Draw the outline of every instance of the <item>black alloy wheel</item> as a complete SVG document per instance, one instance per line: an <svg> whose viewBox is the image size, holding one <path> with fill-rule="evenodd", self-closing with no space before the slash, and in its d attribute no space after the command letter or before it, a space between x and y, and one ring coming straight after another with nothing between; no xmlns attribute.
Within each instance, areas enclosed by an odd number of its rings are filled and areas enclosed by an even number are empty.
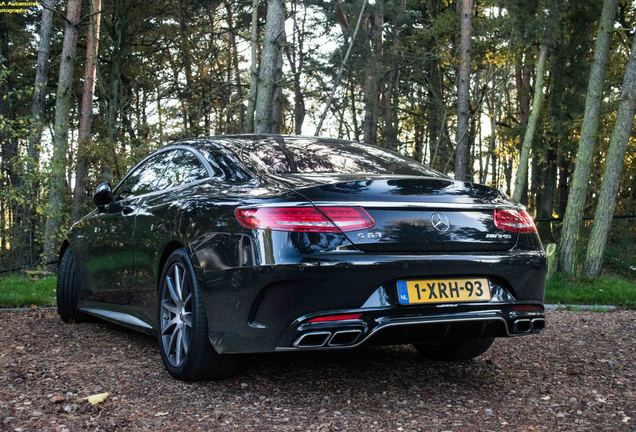
<svg viewBox="0 0 636 432"><path fill-rule="evenodd" d="M206 312L202 302L200 289L189 256L184 248L173 252L166 261L160 281L159 292L157 338L164 366L174 378L187 381L224 378L237 373L241 358L235 355L220 355L215 351L208 338L208 329Z"/></svg>

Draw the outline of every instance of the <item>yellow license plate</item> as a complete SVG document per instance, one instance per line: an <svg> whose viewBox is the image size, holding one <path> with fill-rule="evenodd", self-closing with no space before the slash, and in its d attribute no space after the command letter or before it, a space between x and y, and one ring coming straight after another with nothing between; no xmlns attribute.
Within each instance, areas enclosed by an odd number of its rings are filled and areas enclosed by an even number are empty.
<svg viewBox="0 0 636 432"><path fill-rule="evenodd" d="M484 278L464 278L460 279L442 279L420 280L397 280L398 300L401 305L428 303L445 303L486 301L490 300L491 296L488 279Z"/></svg>

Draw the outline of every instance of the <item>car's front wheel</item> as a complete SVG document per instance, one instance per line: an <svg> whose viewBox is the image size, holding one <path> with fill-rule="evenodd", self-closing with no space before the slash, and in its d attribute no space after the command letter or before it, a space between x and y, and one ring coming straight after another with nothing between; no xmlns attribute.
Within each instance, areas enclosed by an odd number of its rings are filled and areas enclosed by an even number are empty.
<svg viewBox="0 0 636 432"><path fill-rule="evenodd" d="M166 368L174 378L188 381L227 377L236 373L239 365L239 358L235 356L218 354L209 341L206 311L203 304L199 287L189 256L184 249L178 249L171 254L167 260L162 273L159 289L157 338L163 362Z"/></svg>
<svg viewBox="0 0 636 432"><path fill-rule="evenodd" d="M495 338L473 338L464 340L453 340L414 345L417 351L426 359L438 361L463 361L471 359L484 353L489 349Z"/></svg>

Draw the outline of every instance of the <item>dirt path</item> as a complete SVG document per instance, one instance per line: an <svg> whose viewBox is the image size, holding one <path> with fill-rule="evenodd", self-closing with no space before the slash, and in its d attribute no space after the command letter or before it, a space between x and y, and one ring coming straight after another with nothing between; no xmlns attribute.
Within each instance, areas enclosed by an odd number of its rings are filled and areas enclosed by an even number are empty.
<svg viewBox="0 0 636 432"><path fill-rule="evenodd" d="M601 313L548 312L548 330L540 336L497 340L488 354L465 364L444 364L422 361L411 347L371 348L348 352L291 354L254 356L242 375L227 381L189 384L175 381L164 371L153 339L107 324L64 325L53 311L0 312L0 431L145 430L149 431L216 430L310 430L314 431L427 430L596 430L636 430L636 310ZM79 398L106 391L111 395L104 403L94 407Z"/></svg>

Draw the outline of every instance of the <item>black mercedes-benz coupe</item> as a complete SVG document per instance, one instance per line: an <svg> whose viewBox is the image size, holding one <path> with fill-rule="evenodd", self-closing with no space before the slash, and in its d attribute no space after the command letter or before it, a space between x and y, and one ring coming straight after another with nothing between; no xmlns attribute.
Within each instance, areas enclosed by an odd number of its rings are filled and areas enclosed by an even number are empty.
<svg viewBox="0 0 636 432"><path fill-rule="evenodd" d="M483 354L497 337L525 335L542 331L545 325L543 304L546 258L533 222L527 212L494 188L450 178L398 154L379 147L334 139L271 135L238 135L185 140L160 148L136 165L115 188L103 182L94 194L95 209L73 225L60 249L57 301L60 318L68 322L97 317L155 335L165 367L175 378L187 380L225 377L237 371L240 354L285 351L350 349L364 345L413 344L425 358L442 361L461 361Z"/></svg>

